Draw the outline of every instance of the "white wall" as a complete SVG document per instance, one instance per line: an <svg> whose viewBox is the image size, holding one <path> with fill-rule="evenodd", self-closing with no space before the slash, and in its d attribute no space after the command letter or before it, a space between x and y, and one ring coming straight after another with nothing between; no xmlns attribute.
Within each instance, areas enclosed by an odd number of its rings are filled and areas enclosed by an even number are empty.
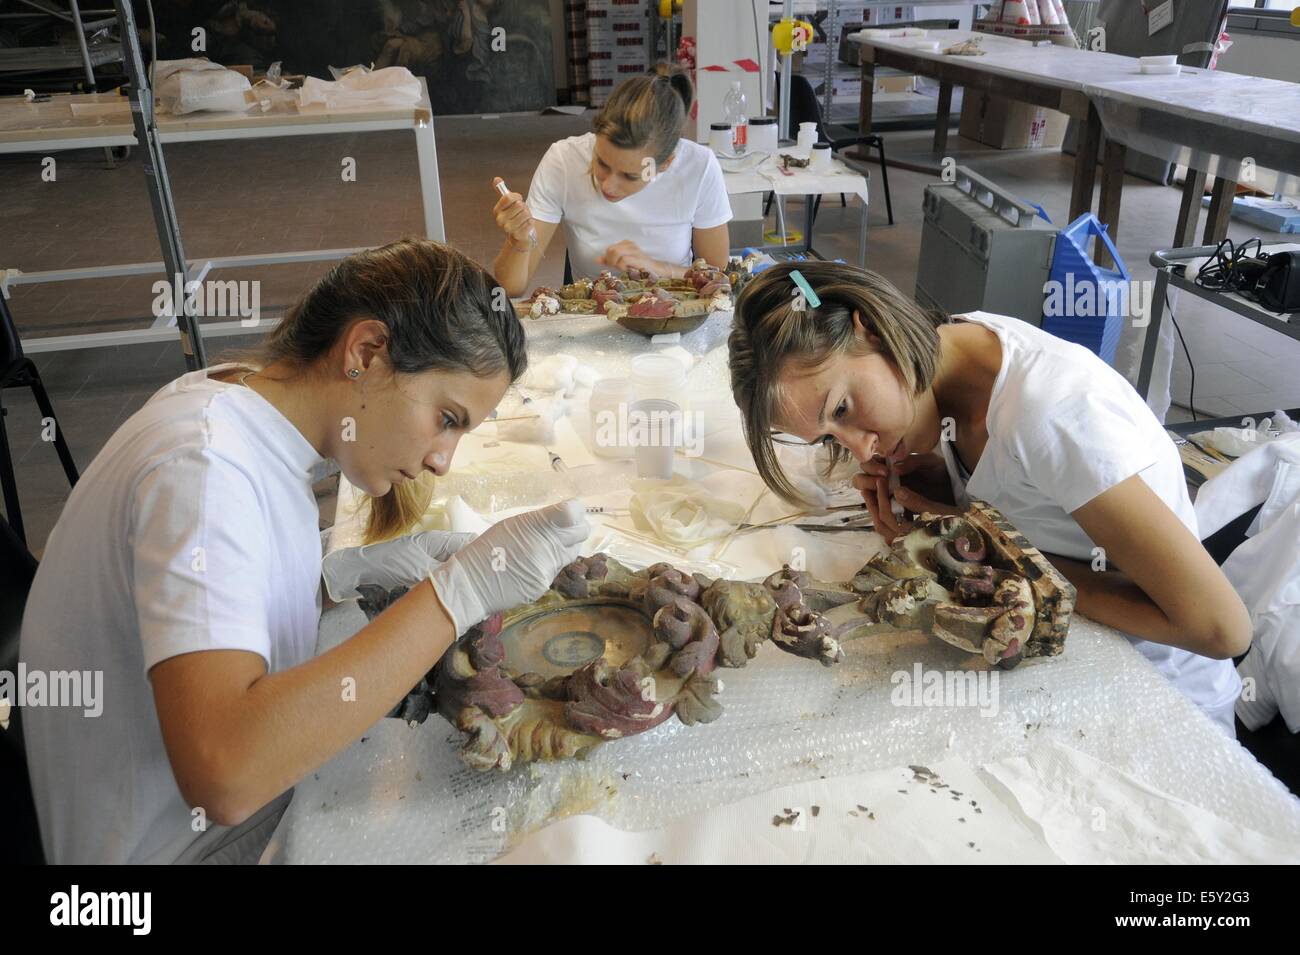
<svg viewBox="0 0 1300 955"><path fill-rule="evenodd" d="M761 67L759 73L696 71L696 91L699 104L695 139L701 142L707 142L710 123L722 120L724 99L735 81L741 81L750 113L757 116L763 112L761 82L767 54L767 0L686 0L683 7L683 35L696 38L697 66L724 64L743 58L756 59ZM755 36L755 21L758 29L757 43Z"/></svg>
<svg viewBox="0 0 1300 955"><path fill-rule="evenodd" d="M1283 37L1254 34L1233 33L1230 27L1229 33L1234 44L1218 58L1217 69L1238 73L1300 83L1300 41Z"/></svg>

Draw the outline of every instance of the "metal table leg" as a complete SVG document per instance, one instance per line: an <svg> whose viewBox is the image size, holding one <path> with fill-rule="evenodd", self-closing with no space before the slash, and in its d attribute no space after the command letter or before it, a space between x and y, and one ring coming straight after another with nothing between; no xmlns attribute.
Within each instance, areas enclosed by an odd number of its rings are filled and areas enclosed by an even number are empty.
<svg viewBox="0 0 1300 955"><path fill-rule="evenodd" d="M868 219L868 203L864 197L861 204L861 210L859 230L859 264L861 268L866 268L866 254Z"/></svg>
<svg viewBox="0 0 1300 955"><path fill-rule="evenodd" d="M1143 400L1147 400L1153 366L1159 339L1168 284L1168 274L1163 268L1157 268L1156 277L1149 324L1147 328L1140 359L1136 389Z"/></svg>
<svg viewBox="0 0 1300 955"><path fill-rule="evenodd" d="M433 121L430 116L423 124L417 125L415 133L426 233L428 238L441 242L445 242L445 232Z"/></svg>

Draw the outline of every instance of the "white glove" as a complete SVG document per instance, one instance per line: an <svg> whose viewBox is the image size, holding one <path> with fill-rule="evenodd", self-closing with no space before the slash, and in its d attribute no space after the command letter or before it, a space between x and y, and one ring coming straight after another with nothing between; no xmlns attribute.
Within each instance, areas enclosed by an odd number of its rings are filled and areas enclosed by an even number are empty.
<svg viewBox="0 0 1300 955"><path fill-rule="evenodd" d="M458 533L432 530L360 547L344 548L326 555L322 562L322 575L328 595L336 602L358 597L358 584L373 584L389 590L402 586L411 587L428 577L431 571L476 537L471 533Z"/></svg>
<svg viewBox="0 0 1300 955"><path fill-rule="evenodd" d="M575 498L548 507L507 518L489 528L428 575L459 636L492 615L532 601L544 594L561 570L579 556L580 548L590 532L583 505Z"/></svg>

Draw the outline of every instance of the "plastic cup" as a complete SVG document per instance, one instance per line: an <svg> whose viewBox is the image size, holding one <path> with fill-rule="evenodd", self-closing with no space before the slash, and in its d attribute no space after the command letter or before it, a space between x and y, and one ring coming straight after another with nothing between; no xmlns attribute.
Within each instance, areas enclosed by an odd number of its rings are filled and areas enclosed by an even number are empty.
<svg viewBox="0 0 1300 955"><path fill-rule="evenodd" d="M682 443L682 408L677 403L666 399L641 399L631 405L628 416L629 440L633 443L637 477L651 479L670 479L673 475L676 448Z"/></svg>
<svg viewBox="0 0 1300 955"><path fill-rule="evenodd" d="M633 396L631 383L626 379L599 379L593 384L589 404L592 444L596 456L617 459L626 459L632 457L632 449L625 443L626 430L623 426Z"/></svg>

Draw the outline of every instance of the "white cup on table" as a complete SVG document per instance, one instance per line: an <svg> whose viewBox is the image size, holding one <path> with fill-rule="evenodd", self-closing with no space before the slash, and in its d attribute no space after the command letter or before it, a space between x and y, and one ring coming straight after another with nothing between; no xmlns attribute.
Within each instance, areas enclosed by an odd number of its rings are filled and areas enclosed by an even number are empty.
<svg viewBox="0 0 1300 955"><path fill-rule="evenodd" d="M673 475L675 451L682 443L682 409L680 405L667 399L651 398L633 402L628 415L629 441L633 444L637 476L644 479L670 479Z"/></svg>

